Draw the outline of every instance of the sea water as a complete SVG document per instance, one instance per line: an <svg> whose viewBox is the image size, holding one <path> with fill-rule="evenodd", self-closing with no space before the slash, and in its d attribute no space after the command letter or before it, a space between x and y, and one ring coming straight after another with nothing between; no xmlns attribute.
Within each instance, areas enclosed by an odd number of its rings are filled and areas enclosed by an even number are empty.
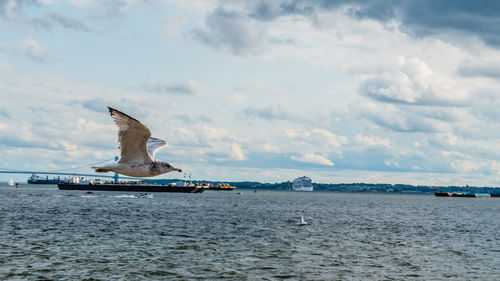
<svg viewBox="0 0 500 281"><path fill-rule="evenodd" d="M209 191L199 194L155 193L153 198L136 198L133 193L107 192L60 191L54 186L21 185L18 189L5 185L0 187L0 280L279 280L283 279L296 280L500 280L500 198L444 198L427 195L320 193L240 190L230 191ZM299 226L296 222L299 215L304 216L307 225Z"/></svg>

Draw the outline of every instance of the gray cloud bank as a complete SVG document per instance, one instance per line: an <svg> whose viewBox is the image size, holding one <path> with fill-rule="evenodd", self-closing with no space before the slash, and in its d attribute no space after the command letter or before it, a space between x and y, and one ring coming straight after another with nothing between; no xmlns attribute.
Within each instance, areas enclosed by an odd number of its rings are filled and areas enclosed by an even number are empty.
<svg viewBox="0 0 500 281"><path fill-rule="evenodd" d="M339 10L356 19L370 19L383 23L396 22L401 31L413 37L420 37L435 36L445 40L451 40L458 43L463 42L464 37L478 38L491 47L500 48L500 2L493 0L465 0L457 1L435 0L339 0L286 0L282 1L248 1L243 7L227 9L221 7L217 8L207 15L204 27L195 29L191 32L192 36L200 42L215 49L223 49L228 50L235 55L251 55L261 53L269 44L284 43L293 44L293 39L282 39L269 36L266 27L263 23L276 20L281 17L290 16L296 16L306 18L315 24L319 22L319 14L325 11Z"/></svg>
<svg viewBox="0 0 500 281"><path fill-rule="evenodd" d="M249 15L257 20L270 21L282 16L303 16L316 21L319 11L343 9L351 16L360 19L366 18L385 23L394 20L400 23L400 30L410 35L419 37L452 33L477 37L487 44L496 48L500 48L500 2L493 0L465 0L457 1L435 0L405 0L401 1L391 0L321 0L315 1L294 0L290 1L262 1L250 7Z"/></svg>

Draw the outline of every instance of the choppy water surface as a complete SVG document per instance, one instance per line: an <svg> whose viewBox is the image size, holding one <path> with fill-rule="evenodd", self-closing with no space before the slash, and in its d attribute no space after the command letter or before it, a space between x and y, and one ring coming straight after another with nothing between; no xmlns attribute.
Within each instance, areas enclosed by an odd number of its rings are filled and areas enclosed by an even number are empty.
<svg viewBox="0 0 500 281"><path fill-rule="evenodd" d="M131 193L97 192L92 196L87 196L81 191L60 191L52 186L22 186L18 189L0 185L0 280L208 280L221 279L244 280L470 280L500 280L500 198L440 198L432 196L275 192L255 192L245 190L229 192L207 192L200 194L155 193L153 198L134 198ZM294 219L302 214L309 224L305 226L297 226Z"/></svg>

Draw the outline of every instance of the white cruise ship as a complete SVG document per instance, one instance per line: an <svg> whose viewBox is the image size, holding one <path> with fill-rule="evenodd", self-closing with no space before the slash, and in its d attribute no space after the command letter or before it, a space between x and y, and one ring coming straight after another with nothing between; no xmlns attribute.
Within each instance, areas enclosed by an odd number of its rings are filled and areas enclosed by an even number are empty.
<svg viewBox="0 0 500 281"><path fill-rule="evenodd" d="M313 191L313 189L312 180L308 177L304 176L302 177L296 178L292 183L292 189L298 191Z"/></svg>

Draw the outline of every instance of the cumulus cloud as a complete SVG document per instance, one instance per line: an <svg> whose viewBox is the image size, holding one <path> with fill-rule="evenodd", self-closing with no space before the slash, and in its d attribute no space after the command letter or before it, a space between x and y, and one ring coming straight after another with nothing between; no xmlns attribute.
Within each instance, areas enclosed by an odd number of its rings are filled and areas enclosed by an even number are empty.
<svg viewBox="0 0 500 281"><path fill-rule="evenodd" d="M312 153L308 153L300 156L291 156L291 159L295 161L307 163L312 164L328 166L334 166L334 163L330 160L323 156Z"/></svg>
<svg viewBox="0 0 500 281"><path fill-rule="evenodd" d="M3 126L0 130L0 144L10 147L15 148L32 148L37 149L60 150L74 150L78 147L74 144L70 144L67 140L61 139L53 139L47 138L42 136L31 127L24 125L20 127L11 125L7 126Z"/></svg>
<svg viewBox="0 0 500 281"><path fill-rule="evenodd" d="M242 150L240 145L236 143L233 143L231 146L231 157L234 159L239 161L246 160L246 157Z"/></svg>
<svg viewBox="0 0 500 281"><path fill-rule="evenodd" d="M390 140L386 138L382 138L373 136L365 136L362 134L358 134L354 137L356 142L366 146L380 146L389 147L391 144Z"/></svg>
<svg viewBox="0 0 500 281"><path fill-rule="evenodd" d="M142 84L142 89L146 91L151 92L163 94L171 94L185 96L195 96L200 97L205 96L207 91L205 86L196 82L192 80L188 80L186 81L175 81L167 83L158 82L156 83L151 83L147 82Z"/></svg>
<svg viewBox="0 0 500 281"><path fill-rule="evenodd" d="M335 134L323 129L318 128L314 128L309 130L305 129L296 130L290 129L285 130L285 133L289 138L312 144L317 147L321 147L330 148L329 152L341 147L349 142L347 137Z"/></svg>
<svg viewBox="0 0 500 281"><path fill-rule="evenodd" d="M210 13L207 17L205 23L205 28L193 29L192 34L198 41L215 49L224 49L228 50L235 55L254 55L263 51L268 43L269 36L265 27L257 21L250 19L243 14L237 11L225 9L219 7Z"/></svg>
<svg viewBox="0 0 500 281"><path fill-rule="evenodd" d="M396 69L391 72L382 73L373 78L369 78L362 83L359 89L360 93L380 102L395 103L399 103L411 105L428 105L451 106L462 106L466 104L467 100L467 93L456 85L451 79L447 79L438 76L433 73L426 63L415 57L407 59L405 58L400 58Z"/></svg>
<svg viewBox="0 0 500 281"><path fill-rule="evenodd" d="M227 163L229 166L248 159L247 154L243 149L244 142L230 131L224 128L213 127L205 125L196 124L188 127L176 127L173 131L175 137L172 137L171 141L174 146L178 147L175 153L185 153L184 157L193 158L194 162L205 161L216 163Z"/></svg>
<svg viewBox="0 0 500 281"><path fill-rule="evenodd" d="M423 116L418 112L408 108L400 109L392 104L365 103L358 108L361 117L380 126L394 131L403 132L446 132L451 130L450 124L442 121L429 118Z"/></svg>
<svg viewBox="0 0 500 281"><path fill-rule="evenodd" d="M347 137L333 133L327 130L319 128L313 128L311 129L288 129L284 131L284 136L274 137L279 139L279 149L281 153L285 153L299 157L296 155L298 151L305 152L314 152L315 155L318 155L331 160L333 156L341 159L346 147L349 143L349 139ZM320 158L310 155L305 158L301 158L304 160L308 158L311 162L315 158L318 162Z"/></svg>
<svg viewBox="0 0 500 281"><path fill-rule="evenodd" d="M32 39L28 39L23 43L22 48L22 54L23 54L28 58L32 60L40 62L44 62L47 60L47 56L45 52L42 47L38 44L38 42Z"/></svg>

